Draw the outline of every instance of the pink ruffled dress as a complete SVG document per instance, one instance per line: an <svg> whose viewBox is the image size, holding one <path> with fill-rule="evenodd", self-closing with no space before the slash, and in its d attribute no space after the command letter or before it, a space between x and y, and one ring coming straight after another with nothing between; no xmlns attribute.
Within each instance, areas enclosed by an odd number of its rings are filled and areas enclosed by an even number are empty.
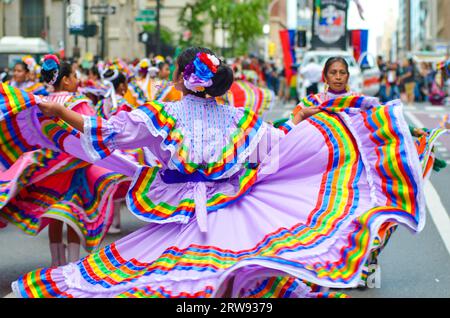
<svg viewBox="0 0 450 318"><path fill-rule="evenodd" d="M89 252L95 250L103 240L112 221L113 213L112 197L121 183L129 179L121 174L96 166L60 151L50 144L49 147L26 152L19 157L12 165L0 173L0 218L5 223L12 223L29 235L38 235L52 219L61 221L73 228L78 235L84 248ZM61 141L62 133L56 131L54 122L41 116L34 117L41 127L41 132L33 130L33 123L29 123L31 118L24 112L19 114L11 126L18 128L9 130L10 134L17 133L15 137L30 135L30 137L43 133L58 146ZM90 102L87 98L66 92L52 93L48 99L62 104L79 113L87 115L94 115L94 111Z"/></svg>

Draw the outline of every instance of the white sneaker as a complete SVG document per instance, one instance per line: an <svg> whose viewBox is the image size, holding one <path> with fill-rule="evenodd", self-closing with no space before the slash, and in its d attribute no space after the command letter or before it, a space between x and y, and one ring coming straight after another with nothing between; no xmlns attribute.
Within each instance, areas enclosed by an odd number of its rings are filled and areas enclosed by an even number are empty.
<svg viewBox="0 0 450 318"><path fill-rule="evenodd" d="M108 230L108 232L106 233L111 234L117 234L121 233L121 228L119 227L111 226Z"/></svg>

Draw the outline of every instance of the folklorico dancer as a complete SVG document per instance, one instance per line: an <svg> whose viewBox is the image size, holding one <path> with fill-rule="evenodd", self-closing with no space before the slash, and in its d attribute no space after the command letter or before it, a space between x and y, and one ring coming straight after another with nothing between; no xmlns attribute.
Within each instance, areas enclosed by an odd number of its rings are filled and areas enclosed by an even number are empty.
<svg viewBox="0 0 450 318"><path fill-rule="evenodd" d="M108 87L102 83L102 80L99 71L98 66L94 66L89 70L88 77L85 81L82 81L79 88L78 87L78 92L88 97L92 102L95 106L100 100L102 100L108 91Z"/></svg>
<svg viewBox="0 0 450 318"><path fill-rule="evenodd" d="M36 76L35 71L39 69L34 59L31 56L23 58L23 60L15 64L13 71L13 77L11 81L7 81L6 84L7 84L33 94L46 96L48 93L44 85L38 81Z"/></svg>
<svg viewBox="0 0 450 318"><path fill-rule="evenodd" d="M156 87L156 83L155 79L158 73L159 69L151 64L149 59L145 58L140 61L137 66L137 77L136 82L139 87L144 93L147 100L151 101L155 100Z"/></svg>
<svg viewBox="0 0 450 318"><path fill-rule="evenodd" d="M161 56L157 56L155 59L158 69L158 73L155 86L157 90L154 97L156 101L163 102L172 102L181 100L183 96L181 92L174 87L173 83L169 80L170 74L170 70L169 65Z"/></svg>
<svg viewBox="0 0 450 318"><path fill-rule="evenodd" d="M134 107L130 105L124 97L128 90L127 80L124 74L112 65L102 73L103 84L108 87L108 91L105 96L96 106L96 111L97 115L105 119L108 119L122 111L128 112L133 110ZM129 187L129 182L123 182L114 196L114 218L111 226L107 232L111 234L117 234L121 232L120 225L120 214L121 202L125 200L127 190ZM125 151L135 159L138 162L145 165L156 166L159 164L151 154L151 153L140 148L140 149L129 150Z"/></svg>
<svg viewBox="0 0 450 318"><path fill-rule="evenodd" d="M118 69L112 67L105 70L102 76L102 83L107 87L107 91L104 95L104 98L97 103L96 108L97 115L101 116L103 118L107 119L121 111L130 111L134 108L125 100L124 96L128 89L128 85L126 78Z"/></svg>
<svg viewBox="0 0 450 318"><path fill-rule="evenodd" d="M322 73L322 79L325 84L325 91L317 94L310 95L303 99L300 103L294 110L291 117L301 110L311 106L315 107L333 102L339 98L349 96L360 96L360 94L351 91L349 87L349 69L346 59L339 57L334 57L327 60ZM408 126L410 132L412 136L419 138L415 143L417 150L420 155L427 151L429 159L426 166L423 167L424 173L424 178L428 177L432 167L437 172L446 167L446 162L435 157L432 147L429 147L429 141L436 138L445 132L441 128L431 131L425 128L417 128L412 126ZM377 256L386 245L392 233L396 230L397 226L393 224L391 227L387 227L381 230L377 242L378 248L374 249L364 269L360 286L365 286L367 281L368 271L370 267L373 271L379 270L379 265L377 260ZM274 126L283 129L283 124L286 119L282 119L274 123Z"/></svg>
<svg viewBox="0 0 450 318"><path fill-rule="evenodd" d="M214 97L223 96L233 83L233 73L210 49L190 48L182 52L177 59L173 82L184 95L182 101L171 103L150 102L130 112L121 112L107 120L75 113L56 103L36 101L44 115L59 117L81 133L80 158L88 154L94 163L115 156L118 149L146 147L161 161L162 167L141 166L137 169L127 197L128 207L137 217L151 224L78 261L64 266L41 269L25 274L12 284L15 295L25 297L336 297L340 294L322 292L321 288L348 288L357 286L372 252L379 247L380 233L391 228L393 224L402 224L414 231L422 231L425 221L422 166L430 159L428 150L419 157L399 102L380 105L373 99L356 96L345 96L330 100L318 106L300 110L284 126L287 134L264 122L251 110L217 104ZM64 145L79 140L73 135Z"/></svg>
<svg viewBox="0 0 450 318"><path fill-rule="evenodd" d="M316 106L328 101L347 96L361 96L361 94L351 91L349 85L349 69L347 61L341 57L334 57L327 60L322 73L322 80L325 84L325 91L305 97L294 110L291 116L293 116L300 110L310 106ZM409 126L409 129L412 136L418 138L427 136L432 132L426 128L420 128ZM446 162L436 157L433 161L433 170L438 171L446 167ZM274 126L283 129L283 123L288 119L286 118L274 121ZM442 131L434 131L441 135Z"/></svg>
<svg viewBox="0 0 450 318"><path fill-rule="evenodd" d="M42 126L41 131L33 131L30 119L24 111L13 118L5 112L17 101L31 102L25 95L4 85L2 89L2 111L1 122L4 135L0 149L1 166L0 177L0 218L19 227L27 234L36 235L49 224L49 236L52 267L79 260L80 239L85 250L90 252L96 249L103 239L112 221L113 214L112 197L125 177L121 174L98 167L59 151L64 140L70 132L58 131L58 123L47 117L37 114L34 119ZM46 100L56 102L80 114L95 115L89 99L74 93L77 87L77 79L69 63L60 63L56 56L46 56L41 70L43 79L55 88L55 92L48 96ZM44 134L47 136L48 142L37 150L20 153L32 149L32 139ZM67 247L63 242L63 223L67 224Z"/></svg>

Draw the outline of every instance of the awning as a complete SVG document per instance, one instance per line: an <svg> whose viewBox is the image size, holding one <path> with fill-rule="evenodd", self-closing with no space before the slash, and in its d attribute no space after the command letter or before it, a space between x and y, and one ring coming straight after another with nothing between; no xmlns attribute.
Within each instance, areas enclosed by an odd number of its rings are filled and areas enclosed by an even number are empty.
<svg viewBox="0 0 450 318"><path fill-rule="evenodd" d="M45 54L51 52L50 45L46 41L41 38L33 38L15 37L9 36L11 37L4 37L0 39L0 53L16 53L39 54Z"/></svg>

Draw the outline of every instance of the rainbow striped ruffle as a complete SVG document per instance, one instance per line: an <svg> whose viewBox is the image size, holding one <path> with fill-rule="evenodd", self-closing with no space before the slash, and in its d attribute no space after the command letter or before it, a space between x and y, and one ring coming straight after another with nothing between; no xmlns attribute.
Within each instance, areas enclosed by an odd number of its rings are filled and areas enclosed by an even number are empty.
<svg viewBox="0 0 450 318"><path fill-rule="evenodd" d="M245 110L241 118L238 119L235 132L230 135L230 141L222 150L222 155L217 161L203 165L195 163L188 158L189 150L183 143L184 137L180 130L176 128L176 119L166 112L162 103L152 102L138 108L136 112L144 117L150 133L156 137L160 136L164 138L160 148L170 151L172 155L170 160L170 164L182 173L190 174L196 171L201 173L206 177L212 180L222 178L229 171L241 165L243 161L241 157L247 153L249 148L255 145L254 138L262 132L263 122L259 119L255 113L250 110ZM85 135L90 139L88 142L92 151L92 155L98 159L107 157L112 151L108 146L109 141L113 138L110 127L107 126L107 122L99 118L90 118L87 124L89 132Z"/></svg>
<svg viewBox="0 0 450 318"><path fill-rule="evenodd" d="M188 189L184 189L188 194L180 191L180 196L172 195L172 202L158 201L154 198L156 193L165 192L166 184L160 180L158 167L141 167L136 174L137 177L133 182L127 194L128 208L138 217L149 222L160 223L175 222L186 223L195 215L195 206L193 192ZM239 177L239 185L232 194L216 191L207 198L207 212L213 212L225 207L237 200L248 192L257 179L257 169L247 169Z"/></svg>
<svg viewBox="0 0 450 318"><path fill-rule="evenodd" d="M272 107L275 101L275 96L274 92L266 88L261 88L247 81L241 80L236 80L233 84L228 92L224 97L225 103L231 105L235 107L243 107L248 108L252 110L257 114L261 114Z"/></svg>
<svg viewBox="0 0 450 318"><path fill-rule="evenodd" d="M290 120L289 118L283 118L273 122L273 127L279 129L285 133L286 134L290 132L294 127L294 125Z"/></svg>
<svg viewBox="0 0 450 318"><path fill-rule="evenodd" d="M109 119L111 116L115 115L121 111L131 111L133 108L127 101L125 98L119 98L117 101L117 106L115 109L110 99L109 100L103 99L98 102L95 108L96 108L96 112L97 116L99 116L105 119Z"/></svg>
<svg viewBox="0 0 450 318"><path fill-rule="evenodd" d="M348 296L344 294L335 292L324 292L322 287L294 277L288 276L277 276L265 279L258 283L256 287L249 289L241 296L245 298L255 298L259 299L264 298L297 298L301 297L316 298L348 298Z"/></svg>
<svg viewBox="0 0 450 318"><path fill-rule="evenodd" d="M137 83L133 80L128 83L128 90L125 96L124 96L130 104L134 106L134 107L138 107L146 103L147 99L143 90L139 87Z"/></svg>
<svg viewBox="0 0 450 318"><path fill-rule="evenodd" d="M37 83L34 84L26 89L26 91L34 95L40 95L45 96L49 95L45 87L42 83L37 82Z"/></svg>
<svg viewBox="0 0 450 318"><path fill-rule="evenodd" d="M435 160L435 155L433 145L438 138L442 135L446 133L445 129L440 128L438 129L434 129L427 134L429 135L419 137L415 142L419 157L419 159L422 165L423 175L424 179L427 180L431 173Z"/></svg>
<svg viewBox="0 0 450 318"><path fill-rule="evenodd" d="M316 94L314 95L309 95L303 98L299 104L295 107L291 115L291 119L302 109L306 107L319 107L332 112L337 112L344 111L348 112L352 108L360 108L364 105L364 106L369 108L373 106L378 106L378 100L374 98L362 96L355 94L347 95L333 99L328 100L324 102L324 98L323 94Z"/></svg>
<svg viewBox="0 0 450 318"><path fill-rule="evenodd" d="M0 91L0 128L2 132L0 135L0 170L8 169L23 154L27 152L39 149L39 147L28 143L19 127L17 120L17 114L36 105L36 101L33 95L12 87L5 84L1 84ZM41 126L42 132L58 149L64 150L63 142L70 135L79 137L80 133L60 119L46 117L39 113L38 118ZM70 99L74 106L86 100L85 97L80 96Z"/></svg>
<svg viewBox="0 0 450 318"><path fill-rule="evenodd" d="M251 241L251 245L240 245L241 237L216 238L213 245L208 236L198 236L198 228L191 224L181 228L177 225L149 226L64 268L40 269L24 275L13 285L16 293L24 297L174 297L178 296L215 297L222 288L221 284L232 276L245 290L238 296L255 297L290 297L300 295L307 285L311 297L343 297L344 295L323 292L318 286L345 288L357 286L370 255L384 246L398 224L403 224L418 232L423 228L425 208L423 203L422 178L420 163L400 107L388 105L375 107L358 112L322 112L310 118L280 141L280 170L272 175L267 175L254 183L252 195L242 197L239 206L232 205L217 212L210 221L227 235L227 230L246 233ZM316 197L310 205L299 203L306 197L304 192L289 188L300 172L296 168L307 166L293 164L304 160L317 170L305 179L318 175ZM323 154L311 149L311 157L296 152L307 144L303 134L306 130L323 142ZM298 195L298 205L289 206L286 211L276 211L276 200L288 199L287 191L292 200ZM270 197L268 191L273 181L281 192ZM155 176L155 170L147 169L139 174L151 178ZM343 102L358 107L358 99L351 97ZM310 159L324 159L323 166L315 165ZM230 221L228 212L236 213L236 223ZM277 222L288 215L291 220L286 224ZM66 283L75 281L82 287L74 288ZM255 286L254 278L263 277ZM308 210L303 214L299 210L307 206ZM257 215L251 213L253 208L259 210ZM266 224L270 229L259 232ZM151 180L142 184L151 185ZM144 188L141 192L152 190ZM289 155L298 157L284 158ZM246 206L249 210L239 209Z"/></svg>
<svg viewBox="0 0 450 318"><path fill-rule="evenodd" d="M2 133L0 135L0 171L8 168L25 152L38 149L27 143L27 142L19 130L15 117L18 113L32 107L37 104L34 96L25 92L2 83L0 87L0 129Z"/></svg>
<svg viewBox="0 0 450 318"><path fill-rule="evenodd" d="M33 95L26 92L0 82L0 121L5 120L22 111L36 105L36 101Z"/></svg>
<svg viewBox="0 0 450 318"><path fill-rule="evenodd" d="M0 218L5 220L17 226L28 235L37 235L48 223L49 218L59 220L71 226L77 233L85 249L90 252L99 247L112 221L112 212L113 196L120 182L125 181L125 177L119 174L110 172L105 169L94 166L65 154L56 155L48 150L41 150L36 152L35 159L36 163L27 167L21 174L16 183L10 182L0 186L1 200L6 200L0 206ZM60 165L58 169L54 169L55 163ZM43 157L47 161L42 161Z"/></svg>

